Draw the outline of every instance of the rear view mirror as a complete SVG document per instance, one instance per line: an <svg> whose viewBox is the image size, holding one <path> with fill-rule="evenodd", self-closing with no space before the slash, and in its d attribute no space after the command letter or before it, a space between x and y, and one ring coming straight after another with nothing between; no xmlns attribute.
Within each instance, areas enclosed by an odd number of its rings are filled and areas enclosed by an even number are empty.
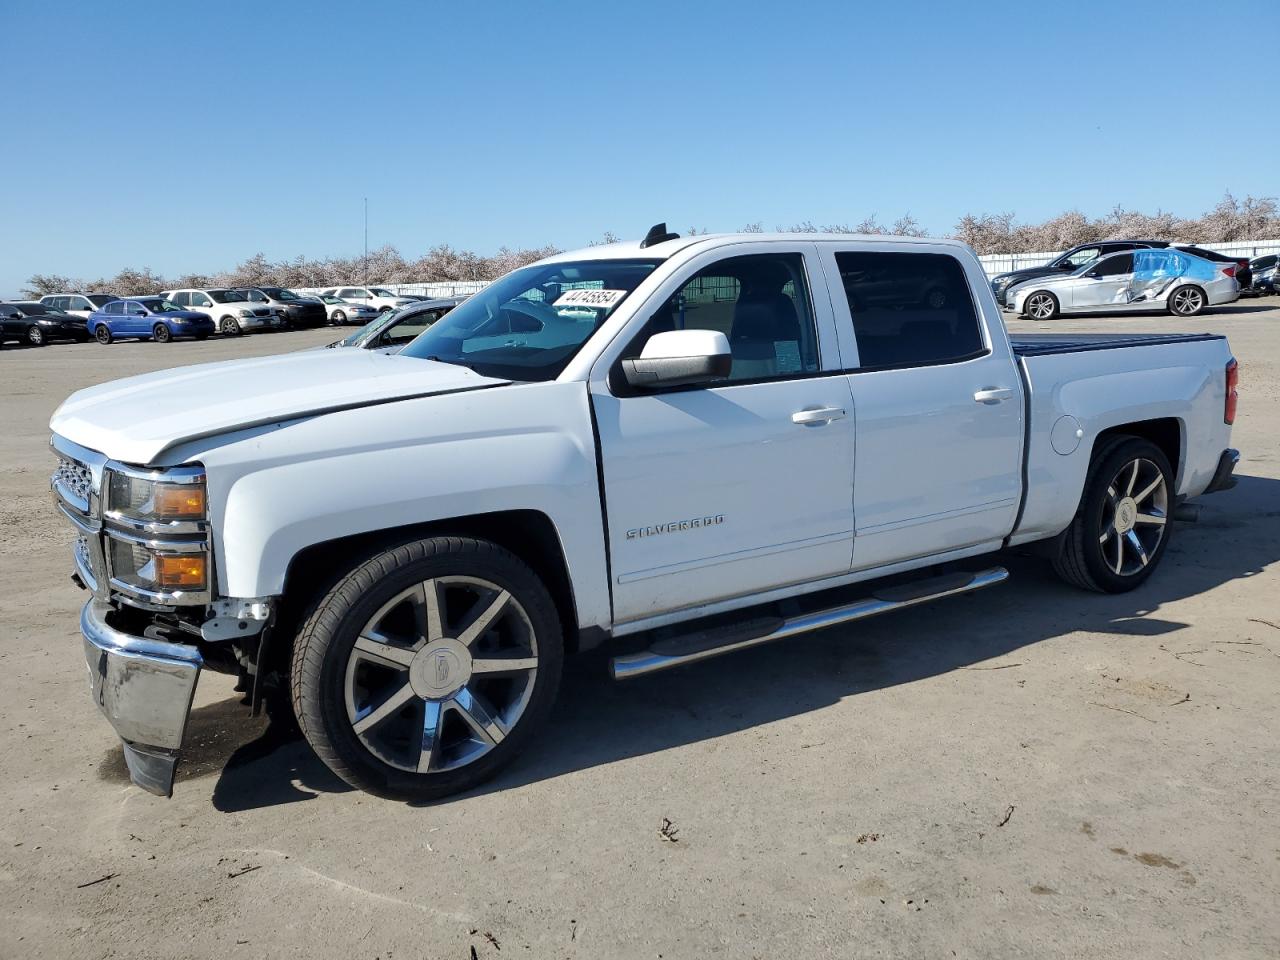
<svg viewBox="0 0 1280 960"><path fill-rule="evenodd" d="M640 356L622 362L623 373L629 385L640 389L664 386L696 384L726 379L731 372L732 358L727 338L719 331L694 329L663 332L651 336L645 345Z"/></svg>

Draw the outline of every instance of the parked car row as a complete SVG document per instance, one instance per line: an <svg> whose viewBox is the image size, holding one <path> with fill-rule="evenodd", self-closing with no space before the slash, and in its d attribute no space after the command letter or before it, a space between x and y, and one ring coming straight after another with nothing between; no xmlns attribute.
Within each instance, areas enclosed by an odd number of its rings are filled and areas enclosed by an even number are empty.
<svg viewBox="0 0 1280 960"><path fill-rule="evenodd" d="M0 302L0 343L17 340L37 347L53 341L84 341L95 339L106 345L120 338L152 339L163 343L180 338L203 339L214 333L235 337L246 333L347 324L366 325L402 308L421 305L424 298L398 295L382 287L334 287L318 295L306 295L278 286L237 288L189 288L164 291L153 295L122 297L113 294L76 292L45 295L37 301ZM434 316L442 315L439 305L458 301L428 301L437 308Z"/></svg>
<svg viewBox="0 0 1280 960"><path fill-rule="evenodd" d="M1242 295L1256 296L1275 292L1276 256L1264 256L1253 260L1208 250L1191 244L1151 240L1120 240L1079 245L1061 254L1045 265L1002 273L991 280L992 291L1001 308L1042 322L1064 314L1166 311L1184 317L1195 316L1206 308L1233 302Z"/></svg>

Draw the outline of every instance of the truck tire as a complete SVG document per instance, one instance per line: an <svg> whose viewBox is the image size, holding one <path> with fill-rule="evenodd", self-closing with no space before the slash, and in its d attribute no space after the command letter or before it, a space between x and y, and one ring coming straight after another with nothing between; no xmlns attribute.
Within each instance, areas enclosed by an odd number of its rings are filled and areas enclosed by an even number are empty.
<svg viewBox="0 0 1280 960"><path fill-rule="evenodd" d="M221 319L219 326L219 332L225 337L238 336L242 334L242 329L237 319L230 316L226 316Z"/></svg>
<svg viewBox="0 0 1280 960"><path fill-rule="evenodd" d="M358 565L321 598L302 625L293 652L290 683L293 705L302 733L323 762L346 783L380 796L401 800L433 800L469 789L495 775L531 741L547 718L559 685L565 643L555 604L541 580L518 557L490 542L467 538L435 537L398 545Z"/></svg>
<svg viewBox="0 0 1280 960"><path fill-rule="evenodd" d="M1047 321L1055 319L1060 311L1060 305L1056 296L1048 291L1039 290L1032 293L1025 299L1023 306L1023 313L1034 321Z"/></svg>
<svg viewBox="0 0 1280 960"><path fill-rule="evenodd" d="M1063 580L1085 590L1119 594L1137 588L1154 572L1168 545L1172 530L1173 472L1164 453L1154 443L1132 436L1117 436L1096 452L1089 469L1079 509L1062 538L1053 568Z"/></svg>
<svg viewBox="0 0 1280 960"><path fill-rule="evenodd" d="M1207 302L1207 298L1204 292L1200 287L1193 285L1186 285L1176 289L1170 297L1168 303L1169 312L1176 316L1185 317L1195 316L1202 312Z"/></svg>

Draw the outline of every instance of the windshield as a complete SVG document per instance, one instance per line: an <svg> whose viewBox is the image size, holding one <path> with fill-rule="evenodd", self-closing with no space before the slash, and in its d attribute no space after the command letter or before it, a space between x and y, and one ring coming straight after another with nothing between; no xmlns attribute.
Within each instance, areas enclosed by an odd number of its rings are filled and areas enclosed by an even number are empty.
<svg viewBox="0 0 1280 960"><path fill-rule="evenodd" d="M183 309L168 300L157 298L153 299L146 299L137 301L149 311L153 313L160 313L181 311Z"/></svg>
<svg viewBox="0 0 1280 960"><path fill-rule="evenodd" d="M116 297L110 295L96 294L90 294L85 297L96 307L102 307L116 299Z"/></svg>
<svg viewBox="0 0 1280 960"><path fill-rule="evenodd" d="M370 288L371 293L376 296L386 297L390 297L394 298L400 296L385 288Z"/></svg>
<svg viewBox="0 0 1280 960"><path fill-rule="evenodd" d="M554 379L611 312L656 268L660 260L595 260L534 265L517 270L479 291L446 315L401 351L401 355L461 364L485 375L514 380L535 381Z"/></svg>
<svg viewBox="0 0 1280 960"><path fill-rule="evenodd" d="M247 298L246 292L241 290L212 289L205 292L216 302L222 303L244 302Z"/></svg>
<svg viewBox="0 0 1280 960"><path fill-rule="evenodd" d="M282 301L302 301L301 297L292 291L284 288L274 287L264 287L259 289L270 297Z"/></svg>

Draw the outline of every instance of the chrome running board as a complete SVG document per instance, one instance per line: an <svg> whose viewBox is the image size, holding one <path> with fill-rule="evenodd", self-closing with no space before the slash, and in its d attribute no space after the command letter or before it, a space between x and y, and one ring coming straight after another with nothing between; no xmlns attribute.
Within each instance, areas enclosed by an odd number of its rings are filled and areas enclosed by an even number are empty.
<svg viewBox="0 0 1280 960"><path fill-rule="evenodd" d="M954 573L877 590L865 599L787 619L763 617L723 627L700 631L660 640L647 650L613 658L611 664L613 678L622 681L802 634L901 609L945 597L969 592L999 583L1008 578L1008 570L999 566L975 573Z"/></svg>

